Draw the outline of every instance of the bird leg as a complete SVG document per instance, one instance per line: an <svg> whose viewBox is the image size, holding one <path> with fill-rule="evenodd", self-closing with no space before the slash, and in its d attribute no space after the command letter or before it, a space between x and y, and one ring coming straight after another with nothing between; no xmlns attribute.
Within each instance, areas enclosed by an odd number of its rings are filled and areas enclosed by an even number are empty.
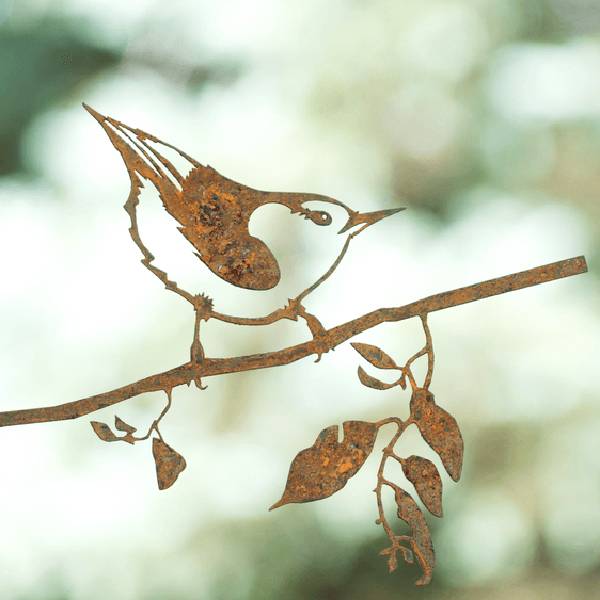
<svg viewBox="0 0 600 600"><path fill-rule="evenodd" d="M332 345L329 339L325 329L316 316L306 311L301 302L301 296L288 299L287 305L274 311L265 317L255 318L236 317L217 312L211 309L210 313L204 319L213 318L226 323L242 325L268 325L284 319L295 321L300 317L305 320L313 336L313 340L315 344L315 351L318 356L316 363L319 361L322 355L330 350Z"/></svg>
<svg viewBox="0 0 600 600"><path fill-rule="evenodd" d="M298 299L290 299L286 308L293 313L293 320L297 320L298 316L304 319L311 332L315 346L315 351L318 355L315 362L319 362L321 358L322 354L329 352L332 348L327 332L317 317L313 314L307 311Z"/></svg>
<svg viewBox="0 0 600 600"><path fill-rule="evenodd" d="M208 319L212 311L213 304L210 298L202 294L194 296L193 303L195 314L194 334L192 344L190 350L190 362L194 365L198 365L204 362L205 356L204 350L200 338L200 324L203 319ZM207 388L202 385L200 377L194 379L195 386L202 390Z"/></svg>
<svg viewBox="0 0 600 600"><path fill-rule="evenodd" d="M198 316L198 312L196 312L194 335L193 341L190 350L190 360L192 363L199 364L204 361L205 355L203 347L199 338L200 320Z"/></svg>

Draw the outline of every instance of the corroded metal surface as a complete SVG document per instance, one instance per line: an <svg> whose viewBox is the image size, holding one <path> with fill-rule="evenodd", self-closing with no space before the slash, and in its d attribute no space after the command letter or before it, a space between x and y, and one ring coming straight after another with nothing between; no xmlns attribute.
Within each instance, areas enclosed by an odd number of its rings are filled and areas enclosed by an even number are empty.
<svg viewBox="0 0 600 600"><path fill-rule="evenodd" d="M114 146L121 154L131 178L139 183L139 175L154 184L167 211L179 224L179 230L197 251L196 256L217 276L238 287L255 290L269 290L279 284L280 272L277 261L265 243L249 234L249 222L254 211L267 204L279 204L319 226L330 226L333 219L328 212L304 207L307 202L316 201L341 207L348 215L346 224L338 233L344 233L356 226L361 226L361 230L385 217L396 213L403 208L364 213L354 211L340 201L327 196L316 194L259 191L225 177L208 165L203 165L185 153L141 130L132 128L115 119L102 115L85 104L86 109L105 130ZM157 145L173 149L189 162L191 169L185 177L179 173L170 161L156 149ZM134 221L135 235L140 236ZM137 204L130 203L133 209Z"/></svg>
<svg viewBox="0 0 600 600"><path fill-rule="evenodd" d="M438 517L443 517L442 502L442 481L436 466L429 460L423 457L412 455L404 459L400 460L403 471L406 477L415 487L417 493L427 509L434 515Z"/></svg>
<svg viewBox="0 0 600 600"><path fill-rule="evenodd" d="M437 403L430 389L435 361L432 338L427 319L429 313L585 272L587 267L584 257L571 258L431 296L404 306L378 309L328 330L303 305L303 300L329 278L344 258L352 240L366 228L403 209L399 208L362 213L331 197L314 194L259 191L229 179L170 144L83 105L97 121L123 159L130 179L130 192L124 207L129 217L131 239L142 254L142 264L170 290L189 302L195 315L189 362L114 390L56 406L0 412L0 427L14 425L74 419L150 391L164 391L168 399L165 407L143 435L136 435L138 429L114 415L114 426L92 420L92 429L101 441L134 444L151 439L159 490L170 488L187 465L185 459L163 440L159 424L171 408L173 388L192 383L204 390L202 378L287 364L312 355L320 357L340 344L384 322L398 322L418 316L422 322L425 345L400 364L379 347L359 341L352 344L359 355L377 369L398 371L394 382L386 384L358 365L358 381L371 389L400 393L410 386L410 416L405 421L393 416L375 422L347 421L343 424L343 438L339 442L337 424L323 429L312 446L301 451L292 462L282 497L272 507L324 499L343 488L351 477L363 467L385 425L393 425L396 429L383 449L376 476L377 524L382 526L390 545L381 551L391 572L397 568L399 556L408 563L417 562L422 572L417 585L429 583L436 560L430 533L421 508L407 491L386 477L385 468L390 460L399 463L421 502L433 516L442 517L442 479L434 462L414 454L405 458L396 453L396 444L408 426L415 424L454 482L460 478L463 456L463 441L457 421ZM262 240L250 235L248 227L253 212L265 204L278 204L318 226L329 227L333 219L327 211L307 209L306 202L318 201L344 209L348 219L337 233L346 235L341 252L316 281L273 312L250 319L216 311L214 301L202 293L186 291L154 264L155 256L144 243L138 227L137 208L144 181L154 186L163 204L203 265L213 274L241 289L268 290L279 284L281 273L275 256ZM285 319L304 322L311 339L290 347L266 353L226 358L207 357L201 342L201 324L213 320L240 325L267 325ZM385 512L381 494L385 488L392 490L396 505L396 516L406 525L406 533L396 533ZM166 149L176 152L189 164L189 173L181 175L164 154ZM417 382L411 366L423 356L427 361L427 370L422 382Z"/></svg>
<svg viewBox="0 0 600 600"><path fill-rule="evenodd" d="M160 490L166 489L175 483L179 475L187 466L184 458L174 450L160 438L153 438L153 454L155 461L158 486Z"/></svg>
<svg viewBox="0 0 600 600"><path fill-rule="evenodd" d="M301 451L292 462L282 498L270 507L270 511L286 504L319 500L330 496L344 487L349 478L357 472L371 452L377 435L377 424L359 421L348 421L343 424L343 440L338 443L338 426L334 425L322 430L312 447Z"/></svg>
<svg viewBox="0 0 600 600"><path fill-rule="evenodd" d="M416 389L413 393L410 403L411 418L418 427L424 439L435 452L439 455L446 470L454 481L458 481L461 473L463 452L463 440L456 420L442 408L436 404L434 395L426 389Z"/></svg>

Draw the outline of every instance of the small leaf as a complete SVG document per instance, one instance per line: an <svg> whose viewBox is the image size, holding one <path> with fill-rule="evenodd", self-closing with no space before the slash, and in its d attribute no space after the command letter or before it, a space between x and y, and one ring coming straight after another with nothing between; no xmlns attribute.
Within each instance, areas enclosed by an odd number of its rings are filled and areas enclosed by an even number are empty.
<svg viewBox="0 0 600 600"><path fill-rule="evenodd" d="M158 485L160 490L167 489L173 485L182 471L187 467L186 462L184 458L159 438L153 438L153 455L155 460Z"/></svg>
<svg viewBox="0 0 600 600"><path fill-rule="evenodd" d="M115 414L115 428L120 431L131 434L135 433L138 429L128 424L121 419L117 416Z"/></svg>
<svg viewBox="0 0 600 600"><path fill-rule="evenodd" d="M420 498L428 510L435 516L442 517L442 482L437 468L432 462L425 458L413 455L404 460L402 465L403 471L407 478L414 486Z"/></svg>
<svg viewBox="0 0 600 600"><path fill-rule="evenodd" d="M284 492L281 499L270 507L269 511L289 503L299 503L319 500L330 496L345 486L348 480L359 470L372 450L378 430L374 423L359 421L345 421L343 425L344 438L342 442L338 442L338 426L334 425L322 430L312 447L300 451L291 463Z"/></svg>
<svg viewBox="0 0 600 600"><path fill-rule="evenodd" d="M413 393L410 403L411 417L418 427L423 437L430 447L439 455L446 470L454 481L458 481L460 477L462 466L464 443L456 420L446 411L435 403L435 396L427 389L416 389Z"/></svg>
<svg viewBox="0 0 600 600"><path fill-rule="evenodd" d="M91 424L95 433L101 440L109 442L120 440L113 432L109 426L105 423L96 421L92 421Z"/></svg>
<svg viewBox="0 0 600 600"><path fill-rule="evenodd" d="M398 367L392 358L378 347L374 345L354 342L356 343L351 343L352 347L364 358L372 364L372 365L381 369L397 369Z"/></svg>
<svg viewBox="0 0 600 600"><path fill-rule="evenodd" d="M423 572L422 576L415 584L421 586L428 584L431 579L432 571L435 565L435 554L428 527L422 512L411 496L405 491L398 487L395 487L395 498L398 509L397 512L398 517L406 522L409 526L411 530L411 544L413 553L419 563Z"/></svg>
<svg viewBox="0 0 600 600"><path fill-rule="evenodd" d="M376 378L369 375L359 365L358 370L358 376L362 384L367 387L379 390L384 390L389 389L396 386L397 384L396 382L389 384L383 382Z"/></svg>

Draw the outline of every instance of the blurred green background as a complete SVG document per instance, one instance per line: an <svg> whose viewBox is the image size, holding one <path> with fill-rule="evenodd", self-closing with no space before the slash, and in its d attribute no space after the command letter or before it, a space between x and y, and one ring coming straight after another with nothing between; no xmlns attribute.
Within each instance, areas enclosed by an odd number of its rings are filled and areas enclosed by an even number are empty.
<svg viewBox="0 0 600 600"><path fill-rule="evenodd" d="M460 423L465 441L465 465L459 485L444 477L444 519L428 517L439 560L431 586L415 590L416 569L403 565L391 576L378 552L387 540L374 522L377 451L341 492L323 502L266 510L281 494L290 460L326 426L348 420L407 415L408 394L367 390L355 376L361 360L346 343L314 365L310 359L283 368L207 380L208 390L178 389L162 429L167 442L187 458L188 468L170 491L157 491L150 445L104 444L95 437L87 420L0 430L0 597L10 599L407 599L595 599L600 585L600 297L598 261L600 254L600 5L594 0L333 0L329 2L132 0L0 0L0 248L3 257L0 302L0 403L3 410L56 404L110 389L187 361L193 324L191 311L141 268L122 207L129 190L125 169L100 128L81 108L81 102L170 141L227 176L260 189L310 191L338 197L360 211L405 205L410 209L375 226L357 238L340 269L306 304L329 327L379 306L399 305L439 291L585 253L591 274L433 314L430 319L437 359L432 391ZM316 278L339 249L323 232L273 206L261 210L252 225L274 249L286 278L275 293L243 292L212 281L176 235L148 189L141 230L157 243L157 264L213 296L218 309L251 316L270 311ZM203 328L209 356L228 356L272 350L307 338L306 327L291 323L247 330L210 323ZM370 330L356 340L378 344L400 361L421 347L422 334L416 321ZM150 394L93 415L110 423L115 413L142 429L156 417L164 402L163 394ZM401 449L439 461L414 431L409 431Z"/></svg>

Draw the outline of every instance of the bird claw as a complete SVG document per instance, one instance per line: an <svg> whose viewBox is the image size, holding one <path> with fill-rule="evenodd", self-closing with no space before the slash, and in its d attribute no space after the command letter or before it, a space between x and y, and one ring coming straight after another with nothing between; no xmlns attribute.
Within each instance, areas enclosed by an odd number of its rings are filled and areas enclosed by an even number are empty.
<svg viewBox="0 0 600 600"><path fill-rule="evenodd" d="M330 345L329 341L326 336L316 335L313 338L313 342L315 345L315 352L317 355L317 359L313 362L317 363L320 362L322 355L329 352L329 351L334 349Z"/></svg>
<svg viewBox="0 0 600 600"><path fill-rule="evenodd" d="M193 381L195 385L198 389L202 391L206 389L207 389L208 386L204 385L202 385L202 381L200 377L196 377L198 378L194 378Z"/></svg>

